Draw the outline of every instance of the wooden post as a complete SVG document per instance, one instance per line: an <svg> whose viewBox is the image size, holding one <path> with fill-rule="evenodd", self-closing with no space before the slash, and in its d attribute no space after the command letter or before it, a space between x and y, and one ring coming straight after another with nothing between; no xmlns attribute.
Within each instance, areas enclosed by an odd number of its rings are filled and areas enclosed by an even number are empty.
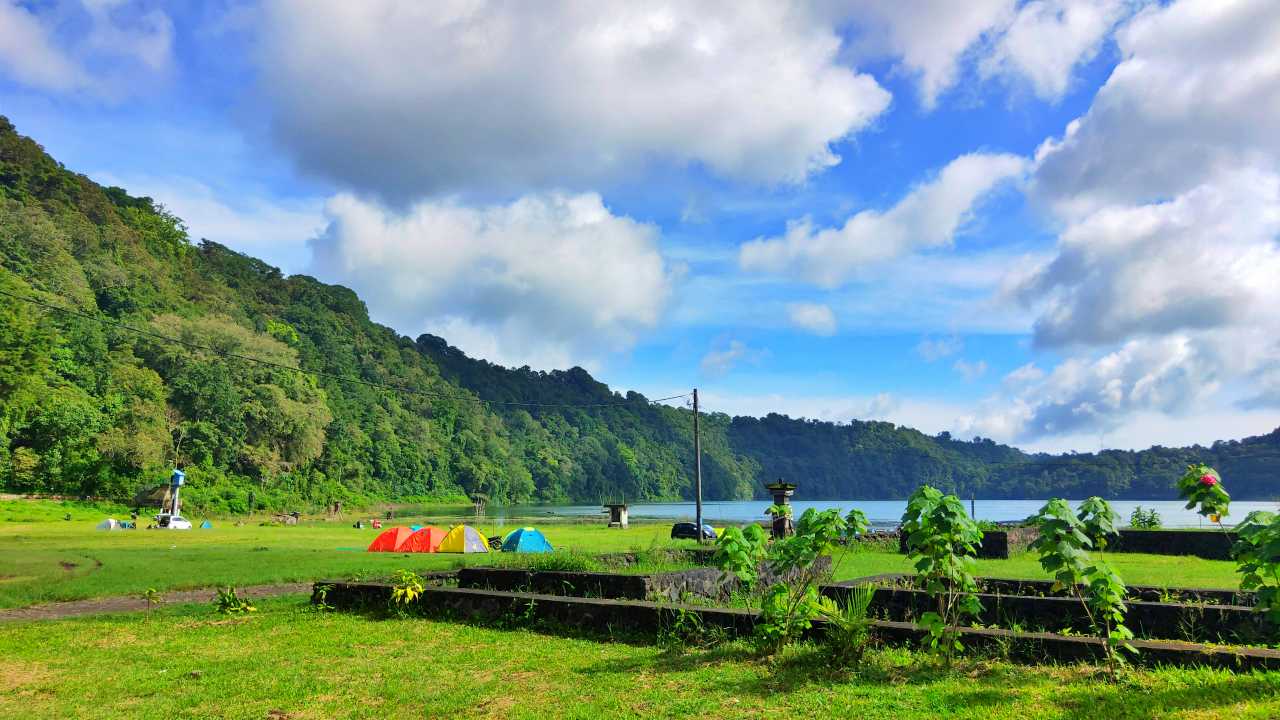
<svg viewBox="0 0 1280 720"><path fill-rule="evenodd" d="M699 544L705 543L703 535L702 481L701 467L699 421L699 405L698 390L694 387L693 392L693 435L695 459L695 515L696 531Z"/></svg>

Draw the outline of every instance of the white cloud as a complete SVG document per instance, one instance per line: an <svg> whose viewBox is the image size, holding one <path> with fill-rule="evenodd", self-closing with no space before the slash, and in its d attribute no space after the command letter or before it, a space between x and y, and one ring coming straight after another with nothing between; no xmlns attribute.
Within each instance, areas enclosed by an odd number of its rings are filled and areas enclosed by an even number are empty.
<svg viewBox="0 0 1280 720"><path fill-rule="evenodd" d="M766 1L689 3L577 2L508 3L467 1L419 3L276 0L267 4L261 30L262 87L272 106L275 136L308 169L400 202L439 192L492 192L581 186L640 171L649 163L700 164L725 177L770 183L799 181L840 161L832 146L867 126L887 108L891 96L871 78L838 62L841 39L833 26L803 6Z"/></svg>
<svg viewBox="0 0 1280 720"><path fill-rule="evenodd" d="M830 336L835 334L837 327L837 323L835 315L831 308L825 304L801 302L788 303L787 309L789 320L795 326L820 336Z"/></svg>
<svg viewBox="0 0 1280 720"><path fill-rule="evenodd" d="M1280 132L1275 132L1276 118L1280 116L1280 4L1269 0L1238 0L1227 2L1183 0L1162 8L1147 8L1115 34L1123 58L1095 98L1088 112L1070 125L1061 139L1047 141L1039 152L1035 183L1038 194L1065 216L1078 217L1109 205L1157 202L1188 191L1213 176L1250 167L1272 173L1280 162Z"/></svg>
<svg viewBox="0 0 1280 720"><path fill-rule="evenodd" d="M917 80L921 105L928 110L935 108L941 95L960 84L970 63L976 64L980 78L1001 77L1011 81L1027 81L1039 98L1056 101L1068 90L1074 69L1094 57L1116 22L1146 0L1033 0L1018 7L1016 0L899 0L895 2L863 0L850 4L833 4L833 12L860 27L853 54L896 57L903 68Z"/></svg>
<svg viewBox="0 0 1280 720"><path fill-rule="evenodd" d="M995 43L990 53L979 61L979 72L986 77L999 76L1014 80L1025 79L1039 98L1050 100L1061 98L1067 92L1074 68L1096 56L1106 35L1134 4L1126 0L1034 0L1022 6L1003 34Z"/></svg>
<svg viewBox="0 0 1280 720"><path fill-rule="evenodd" d="M956 234L972 217L975 205L1003 181L1019 176L1025 167L1025 160L1014 155L973 153L955 158L935 177L915 187L893 207L885 211L864 210L848 218L840 228L816 229L808 218L789 222L784 237L758 238L742 245L739 264L744 270L787 274L827 288L839 286L864 266L882 262L918 250L948 245Z"/></svg>
<svg viewBox="0 0 1280 720"><path fill-rule="evenodd" d="M244 196L232 197L192 178L136 176L121 178L108 173L94 173L93 177L106 184L124 187L133 195L151 197L183 220L193 241L209 239L277 266L287 274L303 271L309 262L310 252L307 243L322 232L327 224L322 201L315 199L268 199L262 193L249 193Z"/></svg>
<svg viewBox="0 0 1280 720"><path fill-rule="evenodd" d="M569 361L586 364L631 346L638 333L655 326L671 291L670 271L658 250L658 229L609 212L598 195L529 195L509 204L472 208L449 202L421 202L402 215L349 195L337 195L325 205L330 227L313 244L314 275L351 286L365 298L379 319L404 332L425 331L443 335L464 349L508 365L534 364L562 366Z"/></svg>
<svg viewBox="0 0 1280 720"><path fill-rule="evenodd" d="M756 363L766 356L767 351L751 347L739 340L733 339L723 346L710 350L702 359L700 363L700 370L703 376L714 379L724 377L734 368L742 363Z"/></svg>
<svg viewBox="0 0 1280 720"><path fill-rule="evenodd" d="M1062 229L1055 257L1031 272L1019 271L1005 288L1035 312L1035 344L1069 353L1064 361L1045 372L1032 368L1006 379L1005 389L961 423L997 437L1039 442L1091 435L1138 437L1137 419L1158 415L1189 426L1201 415L1272 418L1280 401L1280 245L1280 135L1271 130L1280 109L1280 5L1270 2L1181 2L1142 11L1116 33L1123 57L1085 115L1070 124L1063 138L1048 141L1038 150L1032 188L1058 216Z"/></svg>
<svg viewBox="0 0 1280 720"><path fill-rule="evenodd" d="M103 99L116 100L142 91L142 81L165 76L171 65L174 28L169 16L160 9L125 0L82 0L77 4L36 5L34 10L11 0L0 0L0 68L17 82L40 90L62 93L83 93Z"/></svg>
<svg viewBox="0 0 1280 720"><path fill-rule="evenodd" d="M971 363L962 358L956 360L952 367L967 382L972 382L982 377L988 369L988 364L983 360L979 360Z"/></svg>
<svg viewBox="0 0 1280 720"><path fill-rule="evenodd" d="M54 43L47 28L36 15L13 0L0 0L0 65L11 78L22 84L46 90L65 91L74 89L85 82L81 68L60 49Z"/></svg>
<svg viewBox="0 0 1280 720"><path fill-rule="evenodd" d="M1058 256L1022 284L1019 295L1041 309L1035 325L1035 341L1042 346L1111 343L1142 335L1160 335L1180 331L1262 323L1280 328L1280 249L1274 241L1280 230L1280 175L1245 170L1212 181L1164 203L1105 208L1067 227L1060 237Z"/></svg>
<svg viewBox="0 0 1280 720"><path fill-rule="evenodd" d="M865 51L897 56L906 69L918 78L921 105L932 110L941 94L957 83L964 55L985 36L997 31L1012 19L1015 0L967 0L963 2L916 0L885 2L877 0L861 0L850 7L850 16L864 28L860 42Z"/></svg>
<svg viewBox="0 0 1280 720"><path fill-rule="evenodd" d="M932 362L958 353L963 350L963 340L957 336L935 338L923 338L916 346L916 351L926 362Z"/></svg>
<svg viewBox="0 0 1280 720"><path fill-rule="evenodd" d="M963 412L965 405L927 399L904 397L884 392L867 395L816 395L792 392L784 393L752 394L721 391L703 391L701 395L702 404L708 412L723 412L728 414L762 417L770 413L784 414L794 418L805 418L845 423L851 420L881 420L918 429L927 434L934 434L951 428L953 419Z"/></svg>

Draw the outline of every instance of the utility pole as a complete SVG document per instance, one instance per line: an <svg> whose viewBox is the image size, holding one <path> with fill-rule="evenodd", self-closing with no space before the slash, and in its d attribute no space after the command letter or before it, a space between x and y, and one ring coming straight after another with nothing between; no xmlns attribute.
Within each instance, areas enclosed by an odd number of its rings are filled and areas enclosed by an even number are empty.
<svg viewBox="0 0 1280 720"><path fill-rule="evenodd" d="M693 435L695 459L695 489L696 531L699 544L704 544L703 531L702 482L699 424L699 407L698 390L694 387L693 392Z"/></svg>

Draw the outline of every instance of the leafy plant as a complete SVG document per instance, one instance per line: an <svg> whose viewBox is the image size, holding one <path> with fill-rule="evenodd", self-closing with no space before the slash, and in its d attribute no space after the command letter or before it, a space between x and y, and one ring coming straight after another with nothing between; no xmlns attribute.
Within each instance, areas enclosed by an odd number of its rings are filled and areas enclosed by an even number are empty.
<svg viewBox="0 0 1280 720"><path fill-rule="evenodd" d="M1162 519L1155 508L1145 509L1140 504L1131 512L1130 519L1130 527L1140 529L1157 529L1162 527Z"/></svg>
<svg viewBox="0 0 1280 720"><path fill-rule="evenodd" d="M768 536L759 525L752 523L745 528L729 527L722 532L716 543L716 550L713 560L714 564L725 572L733 574L749 589L755 584L758 574L757 570L767 551Z"/></svg>
<svg viewBox="0 0 1280 720"><path fill-rule="evenodd" d="M163 593L154 588L149 588L141 593L141 597L146 603L149 609L157 606L163 602Z"/></svg>
<svg viewBox="0 0 1280 720"><path fill-rule="evenodd" d="M1100 497L1094 496L1082 502L1076 515L1082 526L1083 532L1090 540L1094 548L1100 551L1104 550L1108 543L1108 539L1119 535L1117 524L1122 520L1120 516L1107 501Z"/></svg>
<svg viewBox="0 0 1280 720"><path fill-rule="evenodd" d="M1030 544L1030 548L1038 553L1041 567L1054 577L1053 590L1069 589L1075 592L1077 586L1083 582L1086 571L1091 563L1088 552L1093 543L1086 532L1085 526L1064 499L1050 499L1033 519L1040 535Z"/></svg>
<svg viewBox="0 0 1280 720"><path fill-rule="evenodd" d="M929 631L929 648L942 652L949 664L954 651L962 649L958 637L958 625L965 616L973 616L981 611L981 604L975 595L977 587L973 574L975 549L981 543L982 532L965 511L963 504L955 495L944 495L933 487L926 485L917 489L909 499L902 521L902 532L907 533L908 558L913 562L926 590L936 603L936 610L924 613L919 623Z"/></svg>
<svg viewBox="0 0 1280 720"><path fill-rule="evenodd" d="M791 518L793 515L793 507L788 504L771 504L765 513L775 518L780 517L784 517Z"/></svg>
<svg viewBox="0 0 1280 720"><path fill-rule="evenodd" d="M1187 501L1186 509L1195 509L1197 513L1221 524L1220 519L1228 514L1230 497L1223 487L1220 475L1212 468L1204 464L1190 464L1185 474L1176 482L1181 498Z"/></svg>
<svg viewBox="0 0 1280 720"><path fill-rule="evenodd" d="M1095 631L1101 634L1104 640L1108 664L1112 679L1116 678L1118 664L1123 664L1124 658L1120 651L1124 650L1136 654L1138 650L1129 642L1134 636L1131 630L1124 625L1127 608L1124 601L1127 593L1127 588L1119 576L1104 562L1100 561L1088 567L1085 600L1086 606L1091 612L1091 620Z"/></svg>
<svg viewBox="0 0 1280 720"><path fill-rule="evenodd" d="M869 611L876 589L873 585L863 583L852 588L847 601L842 605L829 598L824 597L819 599L819 614L827 624L826 646L834 664L844 667L855 665L861 661L871 640Z"/></svg>
<svg viewBox="0 0 1280 720"><path fill-rule="evenodd" d="M236 614L256 612L256 607L246 598L242 598L237 595L235 588L231 586L218 590L213 602L216 611L223 614Z"/></svg>
<svg viewBox="0 0 1280 720"><path fill-rule="evenodd" d="M393 586L390 599L393 606L400 607L406 606L416 601L425 589L422 578L411 570L401 569L396 572L393 577Z"/></svg>
<svg viewBox="0 0 1280 720"><path fill-rule="evenodd" d="M1238 538L1232 550L1241 576L1240 585L1241 590L1254 590L1257 594L1256 610L1266 613L1268 619L1274 624L1280 624L1280 515L1264 511L1253 511L1236 528Z"/></svg>
<svg viewBox="0 0 1280 720"><path fill-rule="evenodd" d="M1041 567L1054 576L1053 590L1066 589L1081 602L1093 631L1104 639L1108 666L1114 679L1116 668L1123 660L1119 653L1120 648L1137 652L1129 642L1134 636L1124 624L1126 587L1120 577L1106 563L1093 561L1089 552L1094 543L1090 536L1091 530L1105 543L1107 524L1118 518L1107 503L1099 498L1090 498L1087 511L1083 504L1079 514L1074 514L1066 500L1051 498L1032 519L1039 531L1039 537L1029 546L1038 553Z"/></svg>

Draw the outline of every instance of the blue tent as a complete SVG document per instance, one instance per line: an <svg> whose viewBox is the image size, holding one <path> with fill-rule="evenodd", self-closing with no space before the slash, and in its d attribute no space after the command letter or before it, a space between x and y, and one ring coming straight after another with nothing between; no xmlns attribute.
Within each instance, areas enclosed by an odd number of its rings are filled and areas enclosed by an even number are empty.
<svg viewBox="0 0 1280 720"><path fill-rule="evenodd" d="M199 525L200 529L212 529L213 526L209 520L205 520Z"/></svg>
<svg viewBox="0 0 1280 720"><path fill-rule="evenodd" d="M526 527L515 530L507 535L502 544L501 551L506 552L540 553L552 552L554 549L541 532L534 528Z"/></svg>

